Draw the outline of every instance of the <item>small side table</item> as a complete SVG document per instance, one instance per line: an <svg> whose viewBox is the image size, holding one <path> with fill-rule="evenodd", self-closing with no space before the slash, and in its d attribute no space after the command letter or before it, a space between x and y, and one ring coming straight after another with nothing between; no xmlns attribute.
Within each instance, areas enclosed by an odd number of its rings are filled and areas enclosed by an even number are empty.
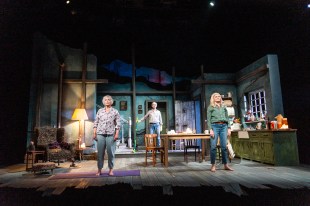
<svg viewBox="0 0 310 206"><path fill-rule="evenodd" d="M41 156L42 159L40 160L44 161L43 156L44 158L45 152L46 151L27 151L26 156L26 171L32 170L34 163L37 163L39 159L40 158L37 158L38 155Z"/></svg>
<svg viewBox="0 0 310 206"><path fill-rule="evenodd" d="M78 156L80 161L83 160L84 160L84 153L83 155L84 149L82 148L78 148L76 149L76 153Z"/></svg>

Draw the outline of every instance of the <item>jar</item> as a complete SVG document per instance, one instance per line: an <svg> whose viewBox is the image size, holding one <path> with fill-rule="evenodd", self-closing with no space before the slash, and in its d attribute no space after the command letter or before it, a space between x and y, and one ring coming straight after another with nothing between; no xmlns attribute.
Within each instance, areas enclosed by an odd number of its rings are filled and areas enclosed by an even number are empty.
<svg viewBox="0 0 310 206"><path fill-rule="evenodd" d="M278 127L277 121L271 121L271 128L269 129L277 129Z"/></svg>

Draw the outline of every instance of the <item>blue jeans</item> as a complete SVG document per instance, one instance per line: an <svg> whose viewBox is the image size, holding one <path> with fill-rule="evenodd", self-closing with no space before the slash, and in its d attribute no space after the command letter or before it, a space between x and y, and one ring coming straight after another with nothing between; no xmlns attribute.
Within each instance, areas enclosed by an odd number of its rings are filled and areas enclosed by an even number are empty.
<svg viewBox="0 0 310 206"><path fill-rule="evenodd" d="M150 132L150 134L157 134L157 139L156 144L158 148L160 145L160 125L161 124L157 123L152 124L154 123L150 124L149 128Z"/></svg>
<svg viewBox="0 0 310 206"><path fill-rule="evenodd" d="M98 152L97 159L97 165L99 170L103 169L104 161L105 150L107 149L108 161L108 167L109 169L113 169L114 165L114 161L116 148L116 141L114 141L114 135L104 136L101 134L97 134L97 148Z"/></svg>
<svg viewBox="0 0 310 206"><path fill-rule="evenodd" d="M214 137L212 138L211 136L210 141L210 148L211 146L210 152L211 164L215 164L216 156L217 150L216 152L217 146L218 137L220 138L221 154L222 158L222 162L223 164L227 164L227 132L228 128L227 124L211 124L211 127L214 133Z"/></svg>

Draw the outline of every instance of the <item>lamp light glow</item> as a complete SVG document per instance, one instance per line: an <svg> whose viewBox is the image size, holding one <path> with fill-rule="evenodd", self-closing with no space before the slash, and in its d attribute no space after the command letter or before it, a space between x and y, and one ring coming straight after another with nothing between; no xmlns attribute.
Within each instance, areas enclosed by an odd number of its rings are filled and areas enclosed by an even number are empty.
<svg viewBox="0 0 310 206"><path fill-rule="evenodd" d="M74 112L72 116L71 120L88 120L88 117L85 109L77 108L74 110Z"/></svg>

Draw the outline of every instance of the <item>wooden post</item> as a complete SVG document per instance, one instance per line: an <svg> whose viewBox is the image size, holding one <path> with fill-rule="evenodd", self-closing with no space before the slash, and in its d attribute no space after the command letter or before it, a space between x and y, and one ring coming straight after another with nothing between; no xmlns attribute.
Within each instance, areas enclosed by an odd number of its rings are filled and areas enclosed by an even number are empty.
<svg viewBox="0 0 310 206"><path fill-rule="evenodd" d="M60 128L61 126L61 119L62 105L62 101L63 89L62 85L63 87L63 72L65 65L63 62L59 67L59 71L58 88L58 99L57 116L57 128Z"/></svg>
<svg viewBox="0 0 310 206"><path fill-rule="evenodd" d="M135 60L135 46L133 42L132 45L132 79L132 92L133 90L132 97L132 118L133 116L132 123L132 128L136 128L136 94L136 88L135 79L136 75ZM132 134L134 145L134 151L136 148L136 129L132 129L133 135Z"/></svg>

